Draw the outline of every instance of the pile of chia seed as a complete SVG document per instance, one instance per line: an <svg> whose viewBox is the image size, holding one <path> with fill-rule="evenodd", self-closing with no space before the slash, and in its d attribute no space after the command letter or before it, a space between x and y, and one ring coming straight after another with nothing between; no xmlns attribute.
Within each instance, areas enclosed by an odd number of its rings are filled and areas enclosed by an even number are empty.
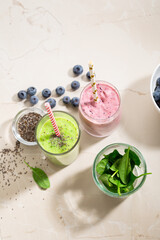
<svg viewBox="0 0 160 240"><path fill-rule="evenodd" d="M35 140L35 129L38 122L42 116L40 114L33 112L29 112L31 113L26 114L22 117L20 119L18 123L18 128L17 128L20 135L23 139L30 142L34 142Z"/></svg>

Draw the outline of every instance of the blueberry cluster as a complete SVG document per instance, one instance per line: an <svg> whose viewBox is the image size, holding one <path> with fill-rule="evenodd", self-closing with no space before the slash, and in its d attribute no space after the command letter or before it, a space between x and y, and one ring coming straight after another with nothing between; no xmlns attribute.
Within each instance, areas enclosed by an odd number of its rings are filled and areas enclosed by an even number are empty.
<svg viewBox="0 0 160 240"><path fill-rule="evenodd" d="M153 93L153 97L159 108L160 106L160 76L156 81L156 85L155 89Z"/></svg>
<svg viewBox="0 0 160 240"><path fill-rule="evenodd" d="M29 98L30 103L33 105L37 104L39 100L40 99L36 96L37 90L36 88L32 86L27 89L27 91L23 90L19 91L18 94L17 93L19 99L23 100ZM42 90L42 94L43 98L47 99L46 101L50 103L51 108L54 108L56 105L56 100L53 98L49 98L51 95L51 90L47 88L46 88ZM62 98L64 104L70 104L74 107L78 107L79 105L79 98L77 97L73 97L71 100L69 96L64 96L63 99ZM75 65L73 68L73 73L77 76L78 76L83 73L83 67L80 65ZM57 96L62 96L65 92L65 88L62 86L58 86L55 90ZM75 80L71 82L71 88L73 91L77 90L80 86L80 82ZM87 72L86 75L87 78L90 79L90 72Z"/></svg>

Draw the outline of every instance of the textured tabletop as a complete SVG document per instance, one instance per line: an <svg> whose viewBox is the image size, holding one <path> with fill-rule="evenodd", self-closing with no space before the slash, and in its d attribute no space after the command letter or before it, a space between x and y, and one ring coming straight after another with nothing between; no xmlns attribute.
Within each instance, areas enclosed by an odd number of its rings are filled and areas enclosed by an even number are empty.
<svg viewBox="0 0 160 240"><path fill-rule="evenodd" d="M66 1L62 0L0 0L0 107L1 111L0 118L0 234L0 240L92 240L160 240L160 193L159 182L160 160L160 115L153 105L150 94L150 81L152 73L160 61L160 0L154 0L94 0L78 1L70 0ZM54 109L66 111L72 114L79 120L78 109L71 106L65 106L62 101L62 97L57 97L54 89L58 86L65 87L66 95L79 97L83 88L89 82L86 76L88 69L88 63L91 59L95 64L96 79L110 82L117 87L121 95L122 107L122 114L119 126L109 137L98 139L89 135L82 130L80 144L80 152L78 158L70 165L66 167L59 167L45 159L38 146L28 147L17 143L12 133L11 129L13 118L21 109L31 106L28 100L20 101L17 97L17 92L32 86L37 87L39 101L36 106L44 109L44 100L41 95L41 91L45 88L50 88L57 103ZM138 148L146 160L148 172L153 172L147 178L142 188L137 192L123 200L111 198L102 193L96 186L92 177L92 167L94 159L98 152L107 145L116 142L128 143ZM25 165L24 159L34 167L40 167L46 172L50 179L51 187L44 191L37 186L32 177L31 170ZM80 76L74 77L72 70L75 64L82 64L84 71ZM78 80L81 88L72 92L70 85L73 80Z"/></svg>

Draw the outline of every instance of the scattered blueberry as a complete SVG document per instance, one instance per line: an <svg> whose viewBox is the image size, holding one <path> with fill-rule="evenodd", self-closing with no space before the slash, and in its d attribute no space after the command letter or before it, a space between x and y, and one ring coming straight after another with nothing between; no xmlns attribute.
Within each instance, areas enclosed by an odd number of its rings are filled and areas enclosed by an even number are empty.
<svg viewBox="0 0 160 240"><path fill-rule="evenodd" d="M63 103L68 104L70 103L70 97L68 96L64 96L63 99Z"/></svg>
<svg viewBox="0 0 160 240"><path fill-rule="evenodd" d="M29 87L27 90L27 94L30 96L32 96L36 94L37 90L35 87Z"/></svg>
<svg viewBox="0 0 160 240"><path fill-rule="evenodd" d="M27 97L27 92L23 90L22 90L17 93L19 94L17 94L19 99L26 99Z"/></svg>
<svg viewBox="0 0 160 240"><path fill-rule="evenodd" d="M39 100L37 96L34 95L30 97L30 101L32 105L33 105L37 104Z"/></svg>
<svg viewBox="0 0 160 240"><path fill-rule="evenodd" d="M89 70L86 74L86 76L90 81L90 73Z"/></svg>
<svg viewBox="0 0 160 240"><path fill-rule="evenodd" d="M73 81L71 84L72 89L76 90L80 87L80 83L77 81Z"/></svg>
<svg viewBox="0 0 160 240"><path fill-rule="evenodd" d="M80 65L75 65L73 68L73 70L74 74L79 75L83 72L83 67Z"/></svg>
<svg viewBox="0 0 160 240"><path fill-rule="evenodd" d="M50 98L46 101L50 103L51 108L54 108L56 105L56 100L52 98Z"/></svg>
<svg viewBox="0 0 160 240"><path fill-rule="evenodd" d="M71 99L71 103L74 107L78 107L79 105L79 98L78 97L74 97Z"/></svg>
<svg viewBox="0 0 160 240"><path fill-rule="evenodd" d="M160 86L160 76L156 81L156 85L159 86Z"/></svg>
<svg viewBox="0 0 160 240"><path fill-rule="evenodd" d="M63 95L65 91L64 87L60 86L56 88L56 91L57 95L61 96L62 95Z"/></svg>
<svg viewBox="0 0 160 240"><path fill-rule="evenodd" d="M45 88L44 90L43 88L42 95L44 98L47 98L51 96L51 91L47 88Z"/></svg>
<svg viewBox="0 0 160 240"><path fill-rule="evenodd" d="M154 96L155 101L160 101L160 91L155 90L153 93L153 98Z"/></svg>

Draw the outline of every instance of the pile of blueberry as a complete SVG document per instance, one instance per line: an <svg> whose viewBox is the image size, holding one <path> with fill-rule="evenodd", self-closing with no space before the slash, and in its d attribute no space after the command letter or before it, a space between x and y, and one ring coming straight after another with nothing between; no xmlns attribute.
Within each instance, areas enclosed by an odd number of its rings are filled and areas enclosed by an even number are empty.
<svg viewBox="0 0 160 240"><path fill-rule="evenodd" d="M153 93L153 97L159 108L160 108L160 76L156 81L156 85L155 89Z"/></svg>
<svg viewBox="0 0 160 240"><path fill-rule="evenodd" d="M23 90L19 91L18 94L18 98L24 100L22 99L27 99L29 96L30 103L33 105L37 104L39 100L39 99L35 94L37 93L37 89L34 87L30 87L26 90L28 91ZM46 88L42 90L42 95L45 99L48 98L47 101L48 102L50 103L51 108L54 108L56 105L56 100L53 98L49 98L51 95L51 90L47 88ZM71 100L69 96L64 96L63 98L63 102L64 104L68 104L70 103L73 105L71 106L78 107L79 105L79 98L77 97L73 97ZM77 76L83 73L83 67L80 65L75 65L73 68L73 73ZM65 88L62 86L58 86L55 90L57 95L60 96L64 94L65 92ZM80 87L80 83L78 81L74 80L71 84L71 88L74 90L76 90ZM89 80L90 78L90 74L91 73L87 72L86 76Z"/></svg>

